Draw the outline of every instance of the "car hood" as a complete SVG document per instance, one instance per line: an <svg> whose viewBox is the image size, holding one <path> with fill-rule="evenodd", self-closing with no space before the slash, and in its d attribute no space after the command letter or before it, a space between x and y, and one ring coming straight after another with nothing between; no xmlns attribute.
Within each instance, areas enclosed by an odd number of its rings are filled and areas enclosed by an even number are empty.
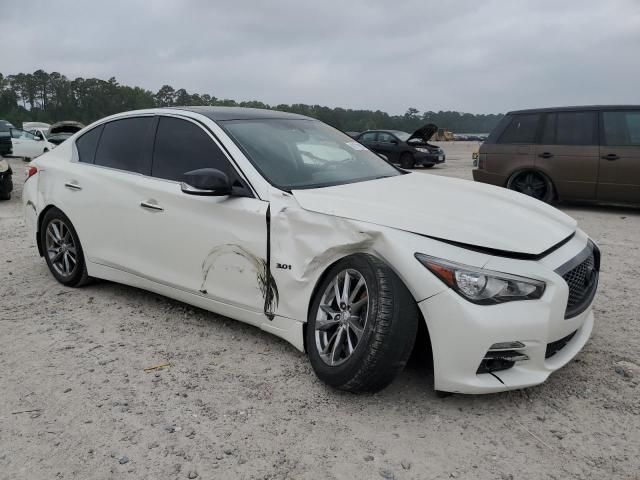
<svg viewBox="0 0 640 480"><path fill-rule="evenodd" d="M413 140L419 140L425 143L429 141L434 134L438 129L437 125L431 123L421 127L412 133L410 137L407 140L407 142Z"/></svg>
<svg viewBox="0 0 640 480"><path fill-rule="evenodd" d="M81 130L84 126L82 123L73 121L65 121L63 122L59 122L52 125L49 130L49 134L59 134L63 133L71 135Z"/></svg>
<svg viewBox="0 0 640 480"><path fill-rule="evenodd" d="M314 189L294 190L292 193L302 208L309 211L362 221L466 245L516 254L539 255L572 235L576 229L575 220L549 205L519 193L502 188L474 182L422 173L410 173L404 175L344 185Z"/></svg>

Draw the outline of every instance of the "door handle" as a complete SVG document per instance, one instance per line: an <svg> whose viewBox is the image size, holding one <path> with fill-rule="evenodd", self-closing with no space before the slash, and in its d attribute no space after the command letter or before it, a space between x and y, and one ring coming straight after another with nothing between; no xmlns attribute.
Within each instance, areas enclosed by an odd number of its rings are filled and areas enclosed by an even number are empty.
<svg viewBox="0 0 640 480"><path fill-rule="evenodd" d="M603 156L600 158L610 161L614 161L619 159L620 158L619 155L615 154L609 154L604 156Z"/></svg>
<svg viewBox="0 0 640 480"><path fill-rule="evenodd" d="M538 155L541 158L550 158L554 156L554 155L548 152L544 152Z"/></svg>
<svg viewBox="0 0 640 480"><path fill-rule="evenodd" d="M64 184L65 187L74 190L78 190L76 191L82 190L82 187L76 183L72 182L68 182Z"/></svg>
<svg viewBox="0 0 640 480"><path fill-rule="evenodd" d="M140 203L140 207L147 209L155 211L164 211L164 208L159 205L156 203L151 203L148 201L144 201Z"/></svg>

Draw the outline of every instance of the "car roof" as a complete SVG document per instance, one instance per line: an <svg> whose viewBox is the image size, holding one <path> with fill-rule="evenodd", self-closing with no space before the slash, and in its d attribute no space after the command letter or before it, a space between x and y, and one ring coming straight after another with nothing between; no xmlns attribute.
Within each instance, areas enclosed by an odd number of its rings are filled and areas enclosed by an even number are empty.
<svg viewBox="0 0 640 480"><path fill-rule="evenodd" d="M606 110L640 110L640 105L587 105L585 106L574 106L552 107L529 109L516 110L507 112L507 114L543 113L563 111L583 111Z"/></svg>
<svg viewBox="0 0 640 480"><path fill-rule="evenodd" d="M237 107L190 106L182 106L180 107L170 107L173 109L187 111L203 115L214 121L240 120L251 119L299 119L312 120L310 117L281 111L265 109Z"/></svg>

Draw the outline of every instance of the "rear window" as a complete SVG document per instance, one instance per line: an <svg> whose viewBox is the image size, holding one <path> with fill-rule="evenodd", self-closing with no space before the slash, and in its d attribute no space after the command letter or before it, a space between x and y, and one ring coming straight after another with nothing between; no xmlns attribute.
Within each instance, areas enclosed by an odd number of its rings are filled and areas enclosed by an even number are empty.
<svg viewBox="0 0 640 480"><path fill-rule="evenodd" d="M618 112L603 112L603 122L604 140L607 146L640 146L640 111L620 111Z"/></svg>
<svg viewBox="0 0 640 480"><path fill-rule="evenodd" d="M498 143L505 144L530 144L535 142L535 140L540 114L522 114L518 115L514 115L510 123L501 136Z"/></svg>
<svg viewBox="0 0 640 480"><path fill-rule="evenodd" d="M95 156L95 164L112 168L148 175L151 169L150 129L153 123L153 117L136 117L117 120L105 124Z"/></svg>
<svg viewBox="0 0 640 480"><path fill-rule="evenodd" d="M543 144L572 145L597 145L597 119L596 112L590 112L560 112L547 114L543 131L541 142Z"/></svg>
<svg viewBox="0 0 640 480"><path fill-rule="evenodd" d="M76 145L78 152L80 162L87 163L94 163L96 148L104 126L100 125L85 133L76 140Z"/></svg>

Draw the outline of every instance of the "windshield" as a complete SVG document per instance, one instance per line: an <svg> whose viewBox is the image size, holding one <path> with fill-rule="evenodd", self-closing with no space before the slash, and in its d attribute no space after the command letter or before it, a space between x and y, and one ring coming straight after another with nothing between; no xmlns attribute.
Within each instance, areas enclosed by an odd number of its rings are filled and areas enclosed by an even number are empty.
<svg viewBox="0 0 640 480"><path fill-rule="evenodd" d="M347 135L319 121L299 119L261 119L259 120L235 120L220 122L223 127L243 150L255 166L270 183L284 190L319 187L343 184L402 174L397 169Z"/></svg>

